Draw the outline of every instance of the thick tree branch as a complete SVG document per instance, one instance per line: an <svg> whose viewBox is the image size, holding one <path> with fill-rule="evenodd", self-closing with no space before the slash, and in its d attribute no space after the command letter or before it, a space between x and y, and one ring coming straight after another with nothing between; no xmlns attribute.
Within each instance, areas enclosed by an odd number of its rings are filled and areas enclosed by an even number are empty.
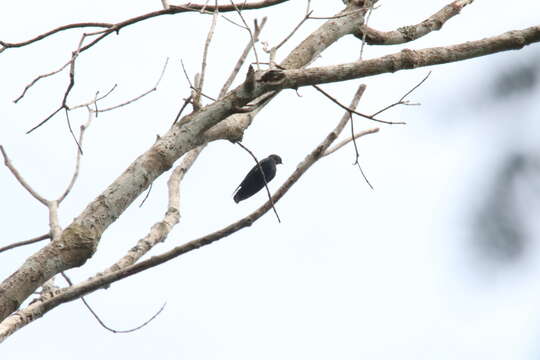
<svg viewBox="0 0 540 360"><path fill-rule="evenodd" d="M472 3L475 0L457 0L447 5L436 13L420 23L415 25L401 27L396 30L384 32L373 29L365 25L360 28L354 35L360 39L371 45L392 45L405 43L413 41L430 33L430 32L440 30L447 21L458 14L466 6Z"/></svg>
<svg viewBox="0 0 540 360"><path fill-rule="evenodd" d="M275 83L279 81L282 89L299 87L325 83L337 82L361 78L386 73L392 73L397 71L460 61L510 50L517 50L529 45L540 41L540 25L520 30L509 31L500 35L450 46L429 48L418 50L405 49L400 52L373 59L325 67L316 67L300 70L284 70L280 79L269 84L268 88L275 90Z"/></svg>

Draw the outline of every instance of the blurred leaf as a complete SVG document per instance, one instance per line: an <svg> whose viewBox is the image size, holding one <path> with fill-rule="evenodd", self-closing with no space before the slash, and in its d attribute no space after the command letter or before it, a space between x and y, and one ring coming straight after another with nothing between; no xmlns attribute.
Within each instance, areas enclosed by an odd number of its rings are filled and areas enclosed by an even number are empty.
<svg viewBox="0 0 540 360"><path fill-rule="evenodd" d="M537 86L540 76L540 61L539 57L533 57L525 63L517 64L513 64L514 66L499 73L495 79L495 83L493 87L493 97L500 98L515 95L521 95L524 93L528 92Z"/></svg>
<svg viewBox="0 0 540 360"><path fill-rule="evenodd" d="M529 210L540 204L540 160L531 154L518 154L514 153L505 160L484 202L478 212L473 226L474 240L481 256L485 259L506 262L519 260L526 251L531 235L527 223L527 217L538 218L538 214L531 213Z"/></svg>

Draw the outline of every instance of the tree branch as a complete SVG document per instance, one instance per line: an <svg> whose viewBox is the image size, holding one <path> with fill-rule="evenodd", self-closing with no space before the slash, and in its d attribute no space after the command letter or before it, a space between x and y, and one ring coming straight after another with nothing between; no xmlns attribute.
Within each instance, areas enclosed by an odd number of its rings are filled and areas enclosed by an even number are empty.
<svg viewBox="0 0 540 360"><path fill-rule="evenodd" d="M379 130L379 128L373 128L367 130L361 131L357 133L355 133L354 137L348 137L350 138L344 140L330 148L324 153L324 156L327 156L337 151L350 142L354 140L369 134L377 133Z"/></svg>
<svg viewBox="0 0 540 360"><path fill-rule="evenodd" d="M236 11L235 6L231 5L216 5L218 6L199 4L188 3L183 5L172 5L165 9L152 12L128 19L115 24L98 22L78 23L64 25L37 36L29 40L17 43L13 43L0 41L0 53L8 48L13 48L25 46L41 40L62 31L72 29L90 27L100 27L105 29L92 35L102 34L98 38L82 48L81 52L85 51L110 34L116 32L127 26L159 16L166 15L171 15L188 12L200 12L206 14L210 14L215 11L222 12L229 12ZM290 0L263 0L257 2L245 3L239 6L240 10L247 10L260 9L280 4Z"/></svg>
<svg viewBox="0 0 540 360"><path fill-rule="evenodd" d="M26 181L20 174L11 162L7 154L2 145L0 145L0 152L3 156L5 165L11 172L20 184L22 186L26 189L28 193L41 203L46 206L48 204L47 200L37 193Z"/></svg>
<svg viewBox="0 0 540 360"><path fill-rule="evenodd" d="M447 5L436 13L420 23L415 25L401 27L396 30L385 32L379 31L371 28L366 25L360 27L358 31L354 34L357 38L365 40L365 42L371 45L392 45L405 43L413 41L430 33L430 32L440 30L447 21L458 14L466 6L472 3L475 0L457 0Z"/></svg>
<svg viewBox="0 0 540 360"><path fill-rule="evenodd" d="M400 52L373 59L324 67L315 67L299 70L286 70L282 72L283 78L279 80L281 89L302 87L318 84L345 81L386 73L391 73L403 70L448 63L471 59L504 51L517 50L529 45L540 41L540 25L520 30L509 31L497 36L482 39L449 46L428 48L419 50L404 49ZM275 82L269 84L268 89L276 90Z"/></svg>
<svg viewBox="0 0 540 360"><path fill-rule="evenodd" d="M13 243L9 245L0 248L0 253L14 248L31 244L47 239L51 237L49 233L27 240Z"/></svg>

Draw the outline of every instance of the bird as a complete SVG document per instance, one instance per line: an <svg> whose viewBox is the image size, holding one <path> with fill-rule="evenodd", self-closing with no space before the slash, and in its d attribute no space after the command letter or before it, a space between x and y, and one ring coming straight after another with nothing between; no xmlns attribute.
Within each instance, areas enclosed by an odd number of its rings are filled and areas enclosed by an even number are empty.
<svg viewBox="0 0 540 360"><path fill-rule="evenodd" d="M237 203L252 196L265 187L265 179L267 184L276 176L276 164L282 164L282 160L279 155L272 154L261 161L251 169L234 192L233 200Z"/></svg>

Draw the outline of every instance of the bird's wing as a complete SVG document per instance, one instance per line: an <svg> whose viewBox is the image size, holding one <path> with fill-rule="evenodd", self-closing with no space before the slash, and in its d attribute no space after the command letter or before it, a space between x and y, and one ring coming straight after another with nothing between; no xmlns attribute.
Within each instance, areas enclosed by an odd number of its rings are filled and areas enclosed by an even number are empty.
<svg viewBox="0 0 540 360"><path fill-rule="evenodd" d="M251 169L242 181L238 187L239 188L244 187L247 183L260 174L259 165L260 164L257 164ZM261 168L262 166L262 160L261 162Z"/></svg>

